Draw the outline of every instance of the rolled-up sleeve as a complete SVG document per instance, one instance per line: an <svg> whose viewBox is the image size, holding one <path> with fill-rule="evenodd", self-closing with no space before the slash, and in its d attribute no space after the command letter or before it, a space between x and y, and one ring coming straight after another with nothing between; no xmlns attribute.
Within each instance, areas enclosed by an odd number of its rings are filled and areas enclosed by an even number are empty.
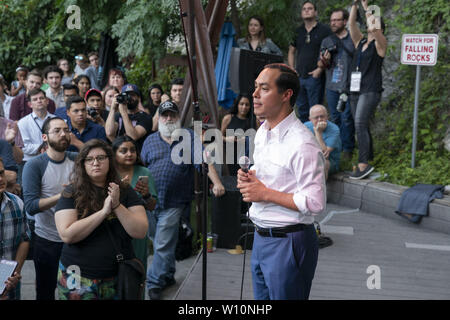
<svg viewBox="0 0 450 320"><path fill-rule="evenodd" d="M324 164L324 158L322 153L318 147L310 144L305 144L302 149L302 152L298 152L292 160L291 164L297 183L297 189L294 193L293 198L294 202L301 213L305 215L315 215L323 211L326 206L326 192Z"/></svg>

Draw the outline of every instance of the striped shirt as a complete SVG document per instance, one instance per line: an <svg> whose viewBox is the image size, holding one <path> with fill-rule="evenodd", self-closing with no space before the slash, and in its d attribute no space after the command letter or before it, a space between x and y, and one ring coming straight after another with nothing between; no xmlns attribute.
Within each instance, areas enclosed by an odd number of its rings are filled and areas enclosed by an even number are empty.
<svg viewBox="0 0 450 320"><path fill-rule="evenodd" d="M2 259L15 260L17 250L21 242L26 241L30 241L31 235L28 227L23 201L15 195L7 192L3 192L3 197L0 208L0 256Z"/></svg>

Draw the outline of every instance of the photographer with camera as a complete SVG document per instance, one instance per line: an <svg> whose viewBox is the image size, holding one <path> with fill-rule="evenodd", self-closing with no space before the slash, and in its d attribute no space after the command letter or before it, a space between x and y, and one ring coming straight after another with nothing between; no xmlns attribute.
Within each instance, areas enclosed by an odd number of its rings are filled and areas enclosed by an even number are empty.
<svg viewBox="0 0 450 320"><path fill-rule="evenodd" d="M343 157L350 160L351 158L355 144L355 132L354 123L348 98L349 72L353 56L355 49L351 38L346 26L349 16L348 10L343 9L335 9L330 16L330 26L333 34L327 37L322 41L320 55L320 59L317 64L319 68L324 69L326 74L326 96L331 117L331 121L339 127L344 152Z"/></svg>
<svg viewBox="0 0 450 320"><path fill-rule="evenodd" d="M89 89L85 95L85 99L87 106L87 119L103 127L105 126L105 122L108 116L108 112L105 108L103 104L103 99L102 95L100 91L96 89Z"/></svg>
<svg viewBox="0 0 450 320"><path fill-rule="evenodd" d="M92 139L99 139L107 141L105 130L103 126L99 125L88 119L86 103L80 96L73 96L68 99L67 104L67 122L70 132L70 146L66 149L69 151L73 151L78 152L83 147L84 143Z"/></svg>
<svg viewBox="0 0 450 320"><path fill-rule="evenodd" d="M121 94L116 95L114 99L105 125L106 134L111 143L117 136L127 135L136 141L138 154L139 154L145 139L151 132L152 124L152 118L147 113L140 111L138 107L141 101L141 95L137 86L133 84L127 84L122 87Z"/></svg>

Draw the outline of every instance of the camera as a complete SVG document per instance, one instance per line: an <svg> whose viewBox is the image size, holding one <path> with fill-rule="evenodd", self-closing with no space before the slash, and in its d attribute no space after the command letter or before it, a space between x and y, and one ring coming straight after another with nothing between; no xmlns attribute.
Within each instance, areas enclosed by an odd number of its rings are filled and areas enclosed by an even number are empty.
<svg viewBox="0 0 450 320"><path fill-rule="evenodd" d="M340 94L339 100L337 104L336 110L339 112L343 112L345 109L346 103L348 99L348 96L345 92Z"/></svg>
<svg viewBox="0 0 450 320"><path fill-rule="evenodd" d="M131 101L131 97L130 96L127 92L120 93L122 94L117 95L116 99L119 104L124 104L128 105Z"/></svg>
<svg viewBox="0 0 450 320"><path fill-rule="evenodd" d="M99 114L95 108L90 107L86 109L88 110L87 111L90 117L94 118L98 116L98 114Z"/></svg>
<svg viewBox="0 0 450 320"><path fill-rule="evenodd" d="M321 48L320 52L323 56L328 49L328 51L331 55L332 54L336 52L337 52L337 45L335 44L331 44L333 45L330 45L326 47Z"/></svg>

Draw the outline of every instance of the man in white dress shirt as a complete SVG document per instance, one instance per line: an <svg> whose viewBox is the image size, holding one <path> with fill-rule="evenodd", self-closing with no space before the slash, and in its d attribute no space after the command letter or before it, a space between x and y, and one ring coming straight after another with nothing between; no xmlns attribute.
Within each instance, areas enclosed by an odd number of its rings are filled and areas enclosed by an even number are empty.
<svg viewBox="0 0 450 320"><path fill-rule="evenodd" d="M314 216L323 211L326 205L326 191L324 165L324 158L321 149L312 133L298 119L292 109L299 91L298 74L285 64L271 64L266 66L255 81L254 102L254 112L256 116L265 118L265 121L258 130L255 139L254 165L248 173L238 170L238 186L245 202L253 202L249 214L256 227L252 255L252 271L254 298L260 300L308 299L318 259L318 242L314 224Z"/></svg>
<svg viewBox="0 0 450 320"><path fill-rule="evenodd" d="M18 125L24 144L23 150L24 156L23 161L28 161L33 157L41 153L41 150L43 146L42 131L42 126L46 119L54 117L55 116L47 111L48 101L44 91L40 89L34 89L29 92L28 98L31 104L32 112L20 120L19 119Z"/></svg>

